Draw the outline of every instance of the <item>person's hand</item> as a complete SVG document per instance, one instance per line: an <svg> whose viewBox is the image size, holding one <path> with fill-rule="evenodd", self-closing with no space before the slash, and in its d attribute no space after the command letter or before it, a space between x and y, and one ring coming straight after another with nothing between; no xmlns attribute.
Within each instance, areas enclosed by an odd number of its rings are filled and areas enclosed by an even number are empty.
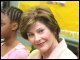
<svg viewBox="0 0 80 60"><path fill-rule="evenodd" d="M41 59L41 54L39 50L37 49L34 50L30 53L28 58L31 59Z"/></svg>

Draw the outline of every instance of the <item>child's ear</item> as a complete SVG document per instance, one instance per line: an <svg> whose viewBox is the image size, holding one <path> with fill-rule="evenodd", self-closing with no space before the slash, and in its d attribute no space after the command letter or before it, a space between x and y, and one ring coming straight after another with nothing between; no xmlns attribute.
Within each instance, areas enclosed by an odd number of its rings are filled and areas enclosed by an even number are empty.
<svg viewBox="0 0 80 60"><path fill-rule="evenodd" d="M12 24L12 30L17 30L18 28L18 23L14 22Z"/></svg>

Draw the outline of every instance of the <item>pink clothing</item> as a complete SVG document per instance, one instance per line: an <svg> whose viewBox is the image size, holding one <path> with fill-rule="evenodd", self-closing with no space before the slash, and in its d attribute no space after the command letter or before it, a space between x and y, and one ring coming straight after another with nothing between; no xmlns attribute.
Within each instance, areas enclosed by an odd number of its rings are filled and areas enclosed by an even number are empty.
<svg viewBox="0 0 80 60"><path fill-rule="evenodd" d="M61 40L57 47L54 49L48 58L49 59L77 59L77 57L72 51L67 48L67 45L64 39L62 40Z"/></svg>
<svg viewBox="0 0 80 60"><path fill-rule="evenodd" d="M18 45L12 49L6 54L2 57L0 58L3 59L27 59L29 54L29 52L25 47L25 46L20 43Z"/></svg>

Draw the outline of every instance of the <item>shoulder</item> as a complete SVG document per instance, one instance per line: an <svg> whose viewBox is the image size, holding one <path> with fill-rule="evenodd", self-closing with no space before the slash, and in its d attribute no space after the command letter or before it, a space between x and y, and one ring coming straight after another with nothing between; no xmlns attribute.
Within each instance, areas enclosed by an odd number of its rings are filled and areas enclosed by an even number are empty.
<svg viewBox="0 0 80 60"><path fill-rule="evenodd" d="M11 59L13 58L14 59L24 59L28 58L29 52L28 48L27 50L25 46L24 48L24 46L20 44L21 45L17 45L13 50L12 52L11 50L11 54L10 52L9 56Z"/></svg>
<svg viewBox="0 0 80 60"><path fill-rule="evenodd" d="M72 51L67 48L67 49L64 50L62 54L61 52L61 56L60 54L59 58L66 59L77 59L78 58Z"/></svg>
<svg viewBox="0 0 80 60"><path fill-rule="evenodd" d="M28 47L26 47L20 43L21 44L18 44L15 48L15 53L20 53L25 54L29 53L29 50L26 48Z"/></svg>
<svg viewBox="0 0 80 60"><path fill-rule="evenodd" d="M77 59L77 57L67 46L67 44L64 38L62 37L60 38L62 39L61 44L62 46L60 47L64 47L64 48L61 54L60 53L60 58L63 57L61 58L70 59Z"/></svg>

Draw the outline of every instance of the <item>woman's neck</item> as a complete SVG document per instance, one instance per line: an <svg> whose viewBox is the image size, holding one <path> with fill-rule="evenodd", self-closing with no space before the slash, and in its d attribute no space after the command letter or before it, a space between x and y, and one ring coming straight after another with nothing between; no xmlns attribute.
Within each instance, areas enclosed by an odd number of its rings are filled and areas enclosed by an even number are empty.
<svg viewBox="0 0 80 60"><path fill-rule="evenodd" d="M41 55L43 55L43 59L46 59L50 56L51 52L55 49L58 44L57 39L52 45L46 52Z"/></svg>

